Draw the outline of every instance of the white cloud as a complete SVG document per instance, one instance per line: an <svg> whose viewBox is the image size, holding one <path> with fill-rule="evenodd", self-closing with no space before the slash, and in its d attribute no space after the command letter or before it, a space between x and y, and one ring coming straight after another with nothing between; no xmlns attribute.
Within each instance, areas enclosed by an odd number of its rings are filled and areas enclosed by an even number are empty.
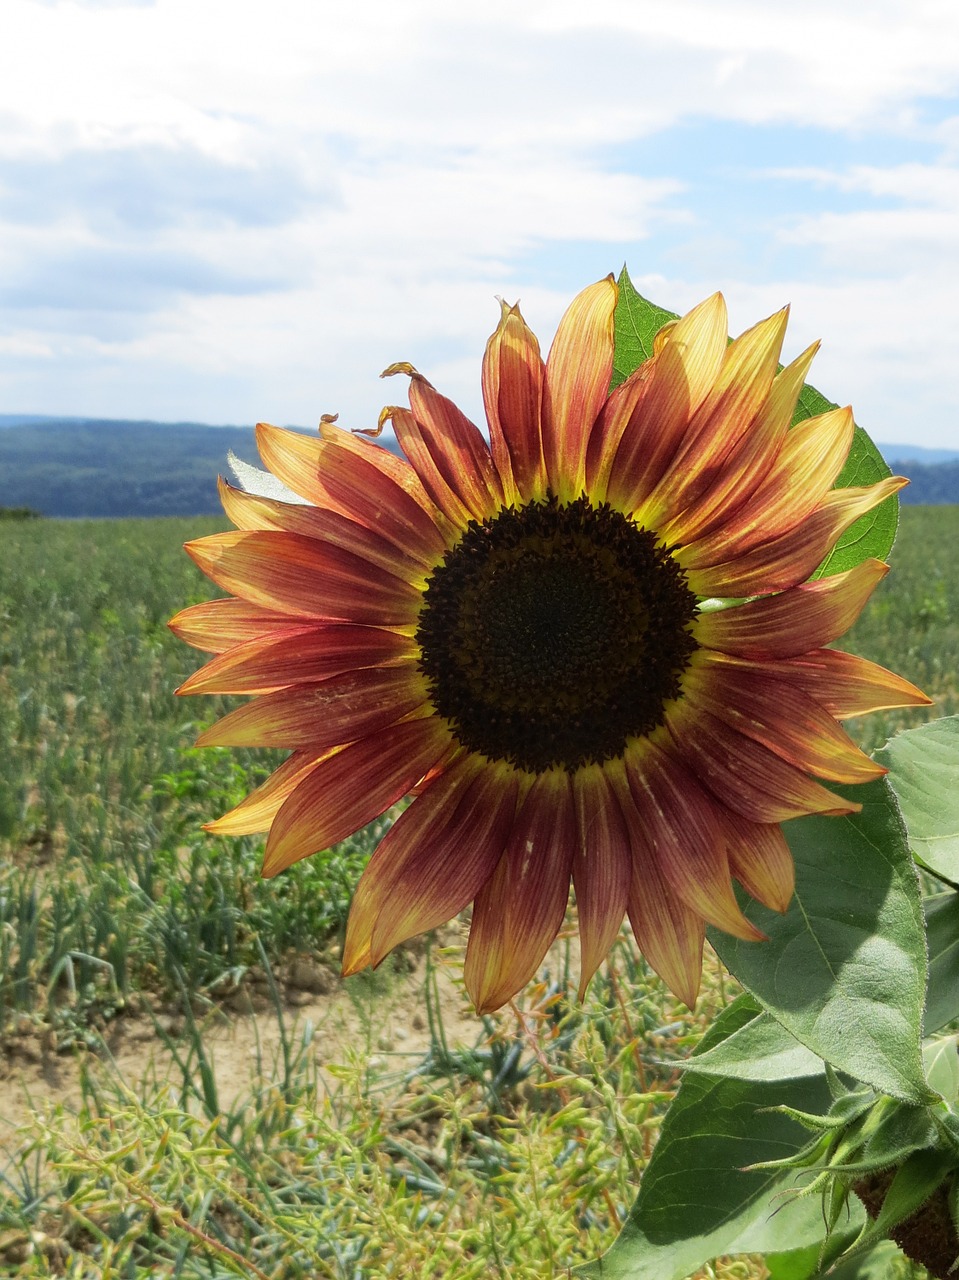
<svg viewBox="0 0 959 1280"><path fill-rule="evenodd" d="M880 411L918 389L928 422L943 369L923 331L950 326L958 271L944 260L955 248L956 172L941 164L792 164L786 153L779 176L791 178L796 208L741 233L712 227L714 211L697 190L696 159L640 171L630 149L685 122L788 126L937 143L947 156L959 149L956 121L926 121L930 101L959 88L959 9L949 0L874 0L867 11L814 0L800 7L745 0L676 0L668 6L646 0L536 0L451 6L438 0L376 1L330 13L313 1L159 0L154 4L5 0L0 79L0 390L6 408L237 420L261 416L305 422L339 408L354 426L370 422L387 392L374 375L393 358L413 359L476 413L479 357L497 314L492 294L519 295L545 342L571 292L626 257L657 300L679 309L723 283L743 326L788 298L825 337L841 322L850 382ZM785 253L798 269L761 288L735 277L735 256ZM894 358L890 336L906 313L916 330ZM923 302L902 302L907 287Z"/></svg>

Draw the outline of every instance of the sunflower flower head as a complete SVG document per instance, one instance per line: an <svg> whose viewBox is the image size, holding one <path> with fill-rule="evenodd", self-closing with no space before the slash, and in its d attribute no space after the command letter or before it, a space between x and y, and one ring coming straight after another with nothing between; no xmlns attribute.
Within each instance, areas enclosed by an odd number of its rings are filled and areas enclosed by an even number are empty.
<svg viewBox="0 0 959 1280"><path fill-rule="evenodd" d="M838 409L789 427L815 347L779 371L785 310L728 343L725 303L717 293L658 334L653 356L610 393L617 286L610 277L587 288L569 305L545 361L517 306L504 305L481 370L489 439L408 363L385 371L409 377L409 406L385 409L404 457L324 420L315 438L261 424L256 433L263 463L296 501L220 485L224 508L237 529L188 544L192 558L229 597L186 608L170 624L184 640L216 655L178 691L255 695L200 736L200 745L283 746L292 754L265 783L208 829L230 835L268 831L263 872L267 877L355 832L405 796L414 797L381 840L357 886L346 933L344 973L379 963L395 945L473 906L464 979L479 1012L504 1004L533 976L565 919L571 882L577 902L583 990L628 918L646 960L689 1006L697 998L706 922L745 939L762 939L738 905L732 881L773 909L785 910L793 890L793 864L779 824L788 818L858 809L827 784L866 782L884 771L856 747L837 721L876 709L928 702L913 685L863 659L826 647L852 624L887 567L874 559L827 578L810 578L846 528L906 482L894 477L865 488L832 488L853 441L852 410Z"/></svg>

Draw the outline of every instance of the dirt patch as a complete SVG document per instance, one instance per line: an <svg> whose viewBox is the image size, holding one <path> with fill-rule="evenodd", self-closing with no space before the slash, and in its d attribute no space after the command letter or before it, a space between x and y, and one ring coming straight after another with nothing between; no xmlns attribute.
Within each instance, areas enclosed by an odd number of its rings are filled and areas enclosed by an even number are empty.
<svg viewBox="0 0 959 1280"><path fill-rule="evenodd" d="M329 1069L357 1057L375 1067L386 1066L400 1070L421 1060L431 1045L426 993L427 965L423 954L406 958L406 970L341 979L333 967L306 956L292 959L282 977L280 1017L268 981L255 975L236 990L223 993L216 1006L195 1017L202 1031L203 1050L212 1063L220 1109L226 1111L263 1081L280 1073L284 1033L289 1045L300 1046L307 1040L321 1079L331 1085L334 1078ZM183 1077L174 1053L163 1041L167 1036L184 1056L190 1045L183 1013L150 1009L145 1002L139 1012L126 1012L111 1021L102 1033L102 1049L58 1045L55 1030L22 1016L0 1047L0 1149L14 1152L25 1138L32 1113L60 1103L74 1110L81 1104L81 1072L87 1070L116 1075L137 1093L154 1083L169 1083L175 1091ZM462 966L440 964L435 970L434 1002L449 1046L473 1046L482 1035L482 1026L455 980Z"/></svg>

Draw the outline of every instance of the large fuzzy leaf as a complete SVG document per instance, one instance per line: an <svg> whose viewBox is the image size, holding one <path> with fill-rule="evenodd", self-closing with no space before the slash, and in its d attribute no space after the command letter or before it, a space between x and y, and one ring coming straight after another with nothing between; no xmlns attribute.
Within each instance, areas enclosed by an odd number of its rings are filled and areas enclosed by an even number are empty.
<svg viewBox="0 0 959 1280"><path fill-rule="evenodd" d="M959 1018L959 894L950 891L924 899L929 960L929 974L923 1033L930 1036L947 1024Z"/></svg>
<svg viewBox="0 0 959 1280"><path fill-rule="evenodd" d="M773 1017L801 1043L838 1070L906 1101L919 1102L929 1098L922 1068L920 1045L926 974L924 924L918 880L893 794L884 779L857 788L835 788L864 805L861 813L847 817L812 816L783 824L796 866L796 893L784 916L751 901L745 904L746 915L769 936L767 942L747 943L711 929L710 937L723 962Z"/></svg>
<svg viewBox="0 0 959 1280"><path fill-rule="evenodd" d="M717 1045L691 1058L686 1065L688 1070L710 1075L757 1081L780 1081L822 1076L825 1070L823 1060L803 1045L780 1023L763 1011Z"/></svg>
<svg viewBox="0 0 959 1280"><path fill-rule="evenodd" d="M914 729L897 734L876 755L876 759L890 770L889 780L900 806L913 853L927 867L953 884L959 885L959 732L959 715L932 721Z"/></svg>

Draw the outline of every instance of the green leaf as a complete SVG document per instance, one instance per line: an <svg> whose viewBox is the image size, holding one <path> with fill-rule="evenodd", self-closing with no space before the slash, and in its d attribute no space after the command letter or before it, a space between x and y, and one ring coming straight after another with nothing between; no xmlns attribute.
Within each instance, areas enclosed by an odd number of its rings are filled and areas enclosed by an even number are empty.
<svg viewBox="0 0 959 1280"><path fill-rule="evenodd" d="M959 1096L959 1057L955 1035L929 1041L923 1048L923 1058L928 1084L937 1091L950 1106L954 1106Z"/></svg>
<svg viewBox="0 0 959 1280"><path fill-rule="evenodd" d="M768 935L768 942L746 943L711 928L708 936L728 969L794 1037L837 1070L905 1101L920 1102L930 1098L921 1063L920 1036L926 973L926 950L918 878L892 792L883 779L862 786L834 789L862 803L862 813L845 817L812 816L783 824L796 866L796 893L786 913L781 916L753 901L744 902L745 914Z"/></svg>
<svg viewBox="0 0 959 1280"><path fill-rule="evenodd" d="M794 1175L766 1170L744 1171L744 1165L790 1156L806 1144L809 1134L789 1117L767 1109L784 1104L803 1111L825 1112L831 1099L824 1076L796 1081L750 1082L689 1074L685 1077L664 1122L654 1153L643 1175L639 1195L616 1242L604 1257L575 1270L583 1280L682 1280L706 1262L722 1254L776 1251L818 1243L824 1235L821 1204L816 1196L800 1199L787 1193L798 1190ZM737 1001L722 1013L710 1032L707 1048L720 1042L755 1015L750 1006Z"/></svg>
<svg viewBox="0 0 959 1280"><path fill-rule="evenodd" d="M614 317L614 363L610 389L617 386L652 355L655 335L664 325L677 318L677 314L652 303L637 292L624 265L618 282L619 296ZM899 500L893 496L855 522L839 539L836 545L812 576L828 576L854 567L869 556L885 560L893 546L898 524ZM849 455L834 487L867 486L887 477L891 474L878 449L863 429L857 426ZM793 424L838 407L807 383L802 389L793 418Z"/></svg>
<svg viewBox="0 0 959 1280"><path fill-rule="evenodd" d="M932 721L915 729L899 733L876 753L876 760L890 770L888 779L898 799L913 853L924 865L954 884L959 883L959 715Z"/></svg>
<svg viewBox="0 0 959 1280"><path fill-rule="evenodd" d="M614 317L614 362L610 390L614 389L653 354L653 341L657 332L666 324L678 318L677 314L656 305L641 296L634 287L624 264L618 282L619 294Z"/></svg>
<svg viewBox="0 0 959 1280"><path fill-rule="evenodd" d="M890 1280L892 1262L903 1257L898 1247L890 1241L882 1241L864 1254L848 1260L841 1260L829 1273L829 1280ZM818 1260L820 1251L817 1245L805 1249L767 1256L765 1262L769 1275L769 1280L811 1280L819 1274ZM847 1235L844 1239L851 1242L852 1236Z"/></svg>
<svg viewBox="0 0 959 1280"><path fill-rule="evenodd" d="M804 1046L784 1027L767 1013L763 1013L751 1020L715 1047L691 1058L685 1065L687 1071L746 1080L768 1081L796 1079L823 1075L825 1068L823 1060Z"/></svg>
<svg viewBox="0 0 959 1280"><path fill-rule="evenodd" d="M923 1032L924 1036L931 1034L959 1017L959 894L948 891L925 899L923 904L926 918L927 943L929 956L929 974Z"/></svg>

